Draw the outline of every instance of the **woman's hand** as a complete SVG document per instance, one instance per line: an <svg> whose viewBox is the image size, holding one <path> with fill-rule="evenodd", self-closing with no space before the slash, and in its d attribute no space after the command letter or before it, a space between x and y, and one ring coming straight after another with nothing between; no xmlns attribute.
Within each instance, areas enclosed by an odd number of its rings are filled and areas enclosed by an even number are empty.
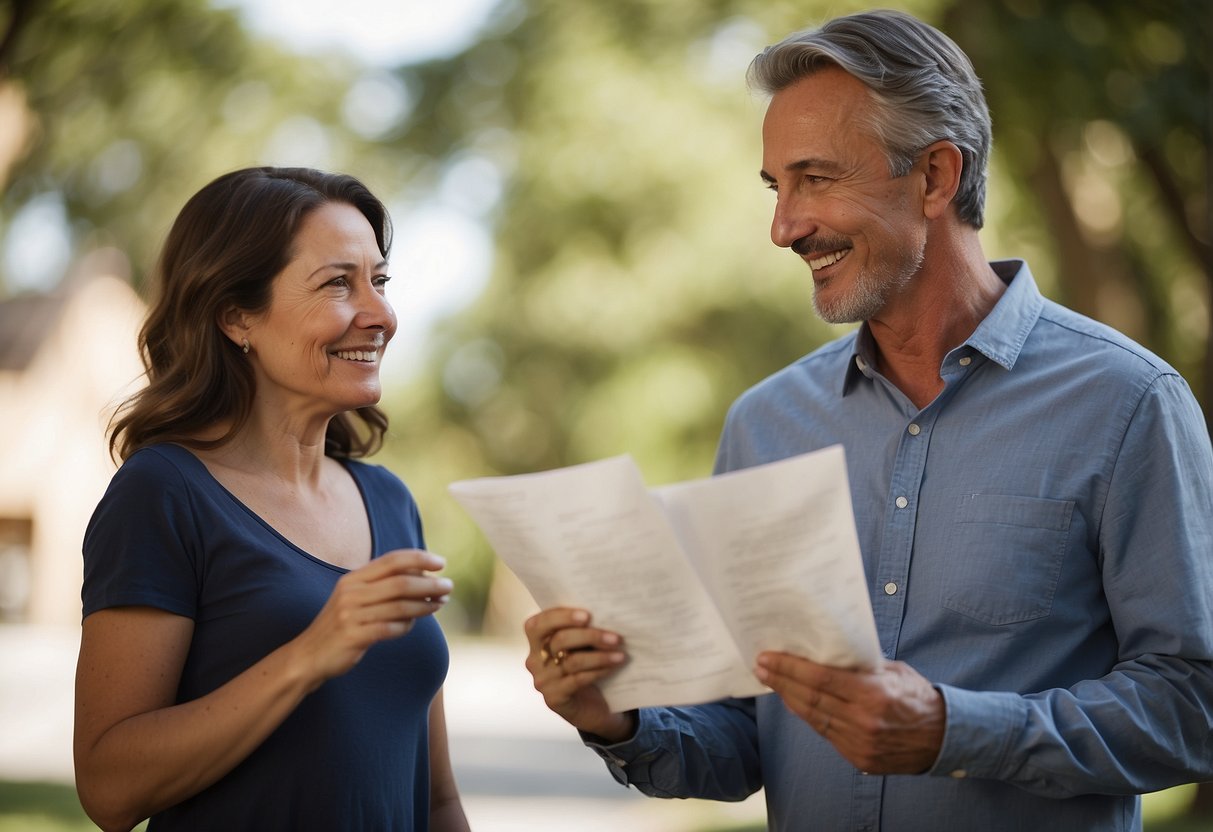
<svg viewBox="0 0 1213 832"><path fill-rule="evenodd" d="M612 632L590 627L590 614L583 610L553 607L526 620L525 628L530 650L525 664L534 679L535 688L543 695L547 707L581 731L596 735L610 742L618 742L630 737L635 732L636 718L634 712L622 714L611 712L596 683L619 669L626 659L620 635Z"/></svg>
<svg viewBox="0 0 1213 832"><path fill-rule="evenodd" d="M407 549L390 552L347 574L340 579L322 610L296 641L312 664L316 687L327 679L344 674L353 668L371 646L378 642L408 634L417 618L433 614L447 602L453 585L449 579L426 574L443 568L445 562L440 556L421 550Z"/></svg>

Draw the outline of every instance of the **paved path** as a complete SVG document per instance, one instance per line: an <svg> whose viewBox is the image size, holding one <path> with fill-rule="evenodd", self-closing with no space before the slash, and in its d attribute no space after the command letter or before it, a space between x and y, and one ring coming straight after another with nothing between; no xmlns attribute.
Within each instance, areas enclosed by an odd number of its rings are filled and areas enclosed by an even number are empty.
<svg viewBox="0 0 1213 832"><path fill-rule="evenodd" d="M650 800L617 785L596 756L582 747L569 727L545 709L522 664L524 645L469 639L453 641L451 670L444 692L454 767L472 827L477 832L689 832L762 821L764 813L760 795L740 804ZM0 625L0 779L71 783L72 779L71 744L73 677L79 634L77 630L45 630Z"/></svg>

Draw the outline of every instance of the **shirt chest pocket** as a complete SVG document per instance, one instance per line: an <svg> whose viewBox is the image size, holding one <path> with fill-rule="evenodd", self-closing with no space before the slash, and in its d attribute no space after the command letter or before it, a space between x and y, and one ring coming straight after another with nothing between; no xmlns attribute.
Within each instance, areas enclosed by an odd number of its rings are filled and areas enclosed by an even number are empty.
<svg viewBox="0 0 1213 832"><path fill-rule="evenodd" d="M1074 505L1073 501L1006 495L968 494L960 498L954 524L949 569L943 581L943 607L991 625L1014 624L1044 617L1050 612L1066 552Z"/></svg>

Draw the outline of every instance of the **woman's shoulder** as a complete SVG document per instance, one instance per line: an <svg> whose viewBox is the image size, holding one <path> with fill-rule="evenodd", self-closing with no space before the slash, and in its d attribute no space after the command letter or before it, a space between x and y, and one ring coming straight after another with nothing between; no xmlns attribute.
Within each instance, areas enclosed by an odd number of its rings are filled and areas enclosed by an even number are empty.
<svg viewBox="0 0 1213 832"><path fill-rule="evenodd" d="M115 480L139 483L160 484L191 482L197 479L205 470L200 460L184 447L168 443L162 443L145 446L137 450L124 460L117 472Z"/></svg>
<svg viewBox="0 0 1213 832"><path fill-rule="evenodd" d="M372 484L378 487L408 492L408 488L402 479L386 467L379 464L351 458L344 458L337 460L361 483Z"/></svg>
<svg viewBox="0 0 1213 832"><path fill-rule="evenodd" d="M402 501L412 505L416 503L411 491L405 482L385 466L360 460L347 458L339 460L355 479L368 501L383 502L398 505Z"/></svg>

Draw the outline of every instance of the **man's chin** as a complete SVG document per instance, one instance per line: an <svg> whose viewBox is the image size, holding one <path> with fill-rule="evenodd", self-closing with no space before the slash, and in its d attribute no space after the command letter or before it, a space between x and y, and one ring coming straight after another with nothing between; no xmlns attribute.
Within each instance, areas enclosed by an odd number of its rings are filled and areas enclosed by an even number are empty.
<svg viewBox="0 0 1213 832"><path fill-rule="evenodd" d="M834 302L824 301L821 296L821 291L814 292L813 303L814 311L820 319L829 324L850 324L862 322L867 316L845 304Z"/></svg>

